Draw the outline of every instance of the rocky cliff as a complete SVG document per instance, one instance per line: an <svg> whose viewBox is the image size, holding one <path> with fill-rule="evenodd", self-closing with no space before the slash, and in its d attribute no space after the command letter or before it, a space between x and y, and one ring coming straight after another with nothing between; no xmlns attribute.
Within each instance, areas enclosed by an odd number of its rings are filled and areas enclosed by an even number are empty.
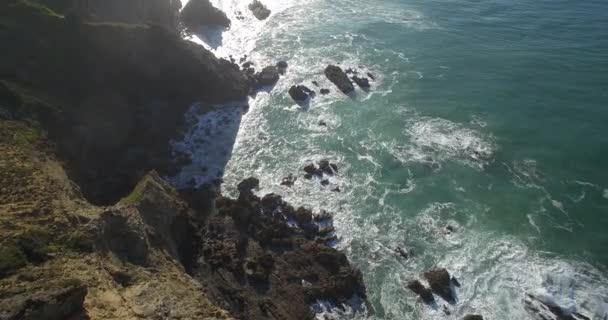
<svg viewBox="0 0 608 320"><path fill-rule="evenodd" d="M341 303L354 295L366 296L360 273L350 266L344 255L326 245L325 232L314 225L312 212L293 208L273 195L260 198L244 187L240 199L228 199L203 190L176 191L161 178L175 168L167 141L179 135L185 109L194 102L218 103L245 99L250 89L246 78L236 66L179 37L170 19L178 15L173 1L133 1L8 0L0 2L0 42L12 44L3 49L0 60L0 319L227 319L304 319L312 317L309 305L318 298ZM295 226L288 223L289 218L299 221Z"/></svg>

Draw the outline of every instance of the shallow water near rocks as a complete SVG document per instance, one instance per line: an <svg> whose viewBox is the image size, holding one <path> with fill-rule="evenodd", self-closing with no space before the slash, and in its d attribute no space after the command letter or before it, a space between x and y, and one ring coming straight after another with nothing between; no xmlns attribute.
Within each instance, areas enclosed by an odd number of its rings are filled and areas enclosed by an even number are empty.
<svg viewBox="0 0 608 320"><path fill-rule="evenodd" d="M266 21L257 21L247 9L247 1L217 0L213 3L227 13L234 25L218 37L194 40L212 48L218 56L239 58L247 54L257 70L283 59L290 64L286 74L270 92L262 92L250 101L250 111L243 115L235 105L201 117L193 116L192 131L175 147L193 153L193 163L172 181L179 186L194 179L202 184L223 175L225 191L230 194L240 180L252 175L261 179L261 194L275 192L295 204L333 212L341 250L363 271L370 303L359 313L327 311L338 319L459 319L467 313L481 313L488 319L535 319L523 306L526 292L552 299L568 311L576 311L598 320L608 316L608 155L608 35L608 3L600 1L554 1L386 0L373 2L356 0L319 1L264 0L273 13ZM444 315L442 300L436 309L423 305L404 285L434 266L447 268L461 283L456 304L447 306L452 315ZM323 75L323 68L331 63L373 73L372 90L345 97ZM302 166L326 158L338 164L340 173L329 178L329 186L321 186L319 179L304 180ZM316 95L306 111L289 98L288 89L295 84L331 89L330 95ZM414 256L406 261L392 252L396 245L414 251ZM281 179L291 173L299 177L293 187L280 186ZM235 19L240 10L245 19ZM338 186L342 192L329 191Z"/></svg>

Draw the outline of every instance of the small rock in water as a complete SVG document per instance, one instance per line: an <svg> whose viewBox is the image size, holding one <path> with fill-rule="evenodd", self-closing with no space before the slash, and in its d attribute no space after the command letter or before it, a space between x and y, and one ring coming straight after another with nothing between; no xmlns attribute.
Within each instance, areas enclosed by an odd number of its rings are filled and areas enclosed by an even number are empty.
<svg viewBox="0 0 608 320"><path fill-rule="evenodd" d="M443 309L444 314L449 315L451 315L451 313L447 306L445 305L444 304Z"/></svg>
<svg viewBox="0 0 608 320"><path fill-rule="evenodd" d="M483 320L483 317L480 315L466 315L466 316L461 319L463 320Z"/></svg>
<svg viewBox="0 0 608 320"><path fill-rule="evenodd" d="M318 123L319 126L327 126L327 124L324 120L320 120Z"/></svg>
<svg viewBox="0 0 608 320"><path fill-rule="evenodd" d="M367 75L370 79L375 80L375 77L369 72L367 72Z"/></svg>
<svg viewBox="0 0 608 320"><path fill-rule="evenodd" d="M321 185L326 186L330 184L329 180L325 179L321 181Z"/></svg>
<svg viewBox="0 0 608 320"><path fill-rule="evenodd" d="M305 101L311 96L313 92L308 88L302 85L298 85L296 86L292 86L289 90L289 92L288 92L292 99L296 101L297 102L301 102Z"/></svg>
<svg viewBox="0 0 608 320"><path fill-rule="evenodd" d="M328 79L338 87L344 94L348 94L353 91L354 91L354 87L352 83L344 71L340 67L332 65L329 65L324 71L324 73Z"/></svg>
<svg viewBox="0 0 608 320"><path fill-rule="evenodd" d="M319 85L320 84L316 81L312 81L312 84L318 87Z"/></svg>
<svg viewBox="0 0 608 320"><path fill-rule="evenodd" d="M333 188L331 191L336 192L341 192L340 188L338 187Z"/></svg>
<svg viewBox="0 0 608 320"><path fill-rule="evenodd" d="M320 90L320 92L322 95L326 95L330 93L330 91L331 90L327 89L324 88Z"/></svg>
<svg viewBox="0 0 608 320"><path fill-rule="evenodd" d="M297 177L296 177L291 174L287 175L289 176L283 178L281 184L282 185L290 187L294 185L294 184L297 179Z"/></svg>
<svg viewBox="0 0 608 320"><path fill-rule="evenodd" d="M251 11L258 20L264 20L270 16L271 12L264 4L257 0L255 0L250 4L248 6L249 10Z"/></svg>
<svg viewBox="0 0 608 320"><path fill-rule="evenodd" d="M407 259L409 258L409 256L407 252L400 247L399 246L395 248L395 252L401 256L402 258Z"/></svg>
<svg viewBox="0 0 608 320"><path fill-rule="evenodd" d="M461 287L461 285L457 279L453 276L452 276L451 280L452 284L456 287Z"/></svg>

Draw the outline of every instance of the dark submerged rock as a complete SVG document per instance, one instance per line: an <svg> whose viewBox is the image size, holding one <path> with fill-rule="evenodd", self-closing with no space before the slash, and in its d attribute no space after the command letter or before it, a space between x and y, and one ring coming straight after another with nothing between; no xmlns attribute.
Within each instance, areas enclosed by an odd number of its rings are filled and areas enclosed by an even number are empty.
<svg viewBox="0 0 608 320"><path fill-rule="evenodd" d="M345 94L347 94L354 91L354 87L352 83L344 71L340 67L332 65L330 65L325 69L324 73L329 80L333 83Z"/></svg>
<svg viewBox="0 0 608 320"><path fill-rule="evenodd" d="M429 304L433 303L434 302L434 298L432 292L427 288L418 280L412 280L414 281L410 281L407 285L408 289L420 296L424 303Z"/></svg>
<svg viewBox="0 0 608 320"><path fill-rule="evenodd" d="M466 315L466 316L461 319L463 320L483 320L483 317L480 315Z"/></svg>
<svg viewBox="0 0 608 320"><path fill-rule="evenodd" d="M257 0L255 0L250 4L248 6L249 10L251 11L258 20L264 20L270 16L271 12L264 4Z"/></svg>
<svg viewBox="0 0 608 320"><path fill-rule="evenodd" d="M186 27L190 29L196 29L202 26L217 26L226 28L230 27L231 23L224 12L215 7L207 0L190 0L182 10L180 13L180 17Z"/></svg>
<svg viewBox="0 0 608 320"><path fill-rule="evenodd" d="M396 253L399 254L402 258L407 259L409 258L409 256L407 252L403 249L400 247L396 247L395 250Z"/></svg>
<svg viewBox="0 0 608 320"><path fill-rule="evenodd" d="M432 291L437 294L450 303L455 303L455 298L450 285L451 283L451 279L450 275L446 269L442 268L439 269L428 271L424 273L424 276L428 281Z"/></svg>
<svg viewBox="0 0 608 320"><path fill-rule="evenodd" d="M320 90L320 92L322 95L326 95L330 93L330 91L331 90L327 89L324 88Z"/></svg>
<svg viewBox="0 0 608 320"><path fill-rule="evenodd" d="M364 89L368 89L371 87L368 79L364 77L353 76L352 78L355 83L360 87Z"/></svg>
<svg viewBox="0 0 608 320"><path fill-rule="evenodd" d="M367 75L370 79L375 80L375 78L373 74L369 72L367 72Z"/></svg>

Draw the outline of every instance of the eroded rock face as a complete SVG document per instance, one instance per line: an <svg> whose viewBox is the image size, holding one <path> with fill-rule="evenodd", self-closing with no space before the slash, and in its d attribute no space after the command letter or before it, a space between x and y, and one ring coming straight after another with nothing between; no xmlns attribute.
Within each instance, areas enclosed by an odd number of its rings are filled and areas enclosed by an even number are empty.
<svg viewBox="0 0 608 320"><path fill-rule="evenodd" d="M218 303L231 311L235 317L245 319L311 319L310 304L319 299L325 299L338 304L343 303L354 295L365 296L365 290L360 272L352 268L343 254L325 244L332 230L320 230L314 222L312 211L303 208L295 209L283 201L279 195L269 194L261 199L257 197L239 197L239 201L221 197L217 202L218 215L210 219L204 236L203 255L200 261L199 278L206 284ZM287 222L290 218L296 222L297 228L290 227Z"/></svg>
<svg viewBox="0 0 608 320"><path fill-rule="evenodd" d="M354 87L352 83L344 71L340 67L332 65L330 65L325 69L324 73L328 79L338 87L344 94L348 94L353 91L354 91Z"/></svg>
<svg viewBox="0 0 608 320"><path fill-rule="evenodd" d="M207 0L190 0L182 10L180 13L180 17L186 27L195 30L203 26L207 26L229 28L231 23L224 12L215 7Z"/></svg>
<svg viewBox="0 0 608 320"><path fill-rule="evenodd" d="M13 299L5 300L0 300L0 319L6 319L34 320L41 319L53 320L76 319L86 319L83 305L87 292L87 288L82 282L74 279L63 281L55 281L47 287L36 290L26 297L16 295Z"/></svg>

